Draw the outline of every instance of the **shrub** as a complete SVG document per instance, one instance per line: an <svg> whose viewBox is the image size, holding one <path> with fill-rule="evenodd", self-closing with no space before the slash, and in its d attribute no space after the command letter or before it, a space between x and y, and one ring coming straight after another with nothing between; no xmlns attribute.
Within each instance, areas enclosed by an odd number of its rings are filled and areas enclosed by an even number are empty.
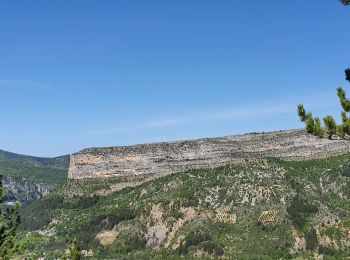
<svg viewBox="0 0 350 260"><path fill-rule="evenodd" d="M346 177L350 177L350 168L348 165L342 172L342 176Z"/></svg>
<svg viewBox="0 0 350 260"><path fill-rule="evenodd" d="M211 236L210 236L208 231L204 230L194 230L187 234L184 241L181 242L178 251L180 255L184 255L187 254L190 247L199 245L201 243L207 241L211 241Z"/></svg>
<svg viewBox="0 0 350 260"><path fill-rule="evenodd" d="M98 196L94 196L92 197L84 197L80 198L76 201L74 207L72 208L79 208L83 209L88 208L92 206L98 202L99 198Z"/></svg>
<svg viewBox="0 0 350 260"><path fill-rule="evenodd" d="M313 227L307 234L306 237L306 248L309 250L313 250L317 247L318 243L318 240L317 236L316 231Z"/></svg>
<svg viewBox="0 0 350 260"><path fill-rule="evenodd" d="M319 248L319 254L331 256L333 256L337 254L337 250L334 249L326 246L320 245Z"/></svg>
<svg viewBox="0 0 350 260"><path fill-rule="evenodd" d="M307 113L306 118L307 116L306 123L306 129L308 133L314 133L314 131L315 123L311 113Z"/></svg>
<svg viewBox="0 0 350 260"><path fill-rule="evenodd" d="M323 118L327 134L329 139L331 139L332 136L336 134L337 126L335 121L332 116L329 115Z"/></svg>
<svg viewBox="0 0 350 260"><path fill-rule="evenodd" d="M222 256L224 254L224 250L223 250L222 246L219 245L212 241L207 241L202 243L201 242L200 246L203 250L204 251L211 255L214 254L217 256Z"/></svg>
<svg viewBox="0 0 350 260"><path fill-rule="evenodd" d="M125 251L128 252L134 251L137 250L141 250L145 248L146 248L147 240L138 236L139 235L134 234L126 239L125 244Z"/></svg>
<svg viewBox="0 0 350 260"><path fill-rule="evenodd" d="M307 202L306 199L302 198L299 194L292 199L291 204L287 209L287 213L288 213L292 221L293 225L299 228L302 228L305 224L307 220L307 219L310 215L318 212L318 207Z"/></svg>

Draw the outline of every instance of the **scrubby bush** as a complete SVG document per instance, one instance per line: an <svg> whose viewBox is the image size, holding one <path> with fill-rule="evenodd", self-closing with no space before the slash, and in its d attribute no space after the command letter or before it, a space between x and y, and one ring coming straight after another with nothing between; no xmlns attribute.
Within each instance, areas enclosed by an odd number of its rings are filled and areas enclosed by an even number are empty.
<svg viewBox="0 0 350 260"><path fill-rule="evenodd" d="M319 248L319 254L330 256L333 256L337 254L337 250L334 249L326 246L320 245Z"/></svg>
<svg viewBox="0 0 350 260"><path fill-rule="evenodd" d="M99 201L99 197L98 196L94 196L92 197L82 197L78 198L75 202L71 203L70 208L78 208L83 209L88 208L94 205Z"/></svg>
<svg viewBox="0 0 350 260"><path fill-rule="evenodd" d="M318 212L318 207L308 202L298 194L292 200L290 205L287 209L287 212L294 226L298 228L303 228L307 221L307 219L310 215Z"/></svg>
<svg viewBox="0 0 350 260"><path fill-rule="evenodd" d="M192 231L186 235L185 239L180 245L178 249L180 254L183 255L188 253L188 249L193 246L196 246L203 242L212 240L211 239L211 236L210 236L208 231L206 230L194 230Z"/></svg>
<svg viewBox="0 0 350 260"><path fill-rule="evenodd" d="M315 250L318 245L318 240L316 232L317 231L313 228L307 233L306 238L306 249L311 250Z"/></svg>
<svg viewBox="0 0 350 260"><path fill-rule="evenodd" d="M206 241L202 243L201 242L200 247L201 249L211 255L222 256L224 253L224 249L219 245L212 241Z"/></svg>
<svg viewBox="0 0 350 260"><path fill-rule="evenodd" d="M147 240L143 238L138 234L131 234L125 238L122 242L123 243L118 243L115 250L116 253L128 253L133 251L142 250L146 248Z"/></svg>
<svg viewBox="0 0 350 260"><path fill-rule="evenodd" d="M345 167L345 168L342 172L342 176L346 177L350 177L350 166L349 166Z"/></svg>

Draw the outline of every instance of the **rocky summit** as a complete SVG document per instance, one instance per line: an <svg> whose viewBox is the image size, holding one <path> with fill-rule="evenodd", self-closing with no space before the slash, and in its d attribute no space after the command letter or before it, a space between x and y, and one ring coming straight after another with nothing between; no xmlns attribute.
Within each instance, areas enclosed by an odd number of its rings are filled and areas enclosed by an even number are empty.
<svg viewBox="0 0 350 260"><path fill-rule="evenodd" d="M306 133L305 130L291 130L265 133L255 133L240 135L184 141L155 143L121 147L93 148L86 149L71 155L68 177L72 179L103 178L122 176L127 176L161 174L168 174L176 172L182 172L193 169L212 168L229 164L236 164L246 160L271 157L278 158L285 160L299 160L323 158L336 155L343 154L350 151L350 142L345 140L334 140L322 139Z"/></svg>

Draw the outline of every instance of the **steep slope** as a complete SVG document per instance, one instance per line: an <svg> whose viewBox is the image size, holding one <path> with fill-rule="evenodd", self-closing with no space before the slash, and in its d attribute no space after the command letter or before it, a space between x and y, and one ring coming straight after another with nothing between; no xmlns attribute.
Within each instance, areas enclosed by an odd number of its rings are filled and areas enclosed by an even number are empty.
<svg viewBox="0 0 350 260"><path fill-rule="evenodd" d="M6 192L7 200L9 201L17 199L21 200L22 202L41 198L51 190L66 181L69 163L69 156L63 156L55 158L42 158L16 154L0 150L0 173L3 177L3 182Z"/></svg>
<svg viewBox="0 0 350 260"><path fill-rule="evenodd" d="M43 256L54 258L64 257L66 249L73 237L77 238L86 255L90 255L95 259L107 258L118 259L165 259L190 258L194 256L228 259L254 259L269 258L275 259L296 257L307 258L322 256L340 259L350 256L350 154L330 158L301 161L284 161L277 159L257 159L210 169L199 169L173 174L113 192L107 192L120 183L120 178L85 180L70 180L60 189L45 198L32 204L23 210L22 237L19 245L28 245L28 251L21 255L38 257ZM71 196L71 191L75 191L80 196ZM131 181L141 181L132 176ZM93 196L97 194L105 196Z"/></svg>
<svg viewBox="0 0 350 260"><path fill-rule="evenodd" d="M231 163L239 163L247 159L251 159L271 157L289 160L301 160L315 158L323 158L329 156L342 154L350 150L350 142L343 140L335 140L321 139L312 135L308 134L303 130L293 130L291 131L285 131L213 138L186 141L157 143L124 147L94 148L87 149L75 154L71 155L69 171L69 178L77 179L92 178L101 178L121 176L149 175L156 174L167 174L177 172L181 172L192 169L208 168L221 166Z"/></svg>

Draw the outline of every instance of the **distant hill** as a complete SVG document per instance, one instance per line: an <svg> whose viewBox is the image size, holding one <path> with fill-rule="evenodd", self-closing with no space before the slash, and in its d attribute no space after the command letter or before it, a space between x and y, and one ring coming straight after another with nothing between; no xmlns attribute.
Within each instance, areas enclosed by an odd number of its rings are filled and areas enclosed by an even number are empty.
<svg viewBox="0 0 350 260"><path fill-rule="evenodd" d="M69 162L69 155L52 158L43 158L17 154L1 150L0 151L0 173L3 177L3 181L6 191L7 198L11 200L17 199L24 201L40 198L66 181L67 177Z"/></svg>
<svg viewBox="0 0 350 260"><path fill-rule="evenodd" d="M62 169L67 169L69 165L69 155L61 156L52 158L36 157L25 155L18 154L2 150L0 150L0 161L3 162L9 162L20 165L33 166L37 166L53 168Z"/></svg>

